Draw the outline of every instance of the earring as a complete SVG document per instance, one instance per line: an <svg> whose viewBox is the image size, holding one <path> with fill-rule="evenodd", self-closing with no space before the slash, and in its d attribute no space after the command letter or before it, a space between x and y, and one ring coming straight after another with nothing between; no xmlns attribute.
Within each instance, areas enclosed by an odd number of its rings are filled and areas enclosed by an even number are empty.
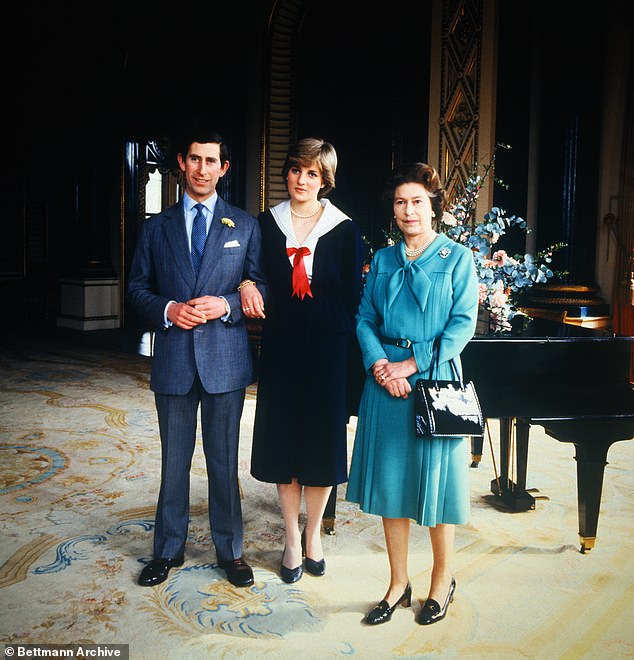
<svg viewBox="0 0 634 660"><path fill-rule="evenodd" d="M434 218L436 217L436 215L434 211L432 211L431 217Z"/></svg>

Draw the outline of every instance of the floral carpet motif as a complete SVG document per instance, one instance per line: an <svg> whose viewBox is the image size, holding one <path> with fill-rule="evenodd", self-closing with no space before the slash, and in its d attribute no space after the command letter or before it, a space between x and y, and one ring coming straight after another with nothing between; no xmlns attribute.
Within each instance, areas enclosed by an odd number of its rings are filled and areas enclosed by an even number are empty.
<svg viewBox="0 0 634 660"><path fill-rule="evenodd" d="M275 486L255 481L249 474L250 445L257 388L249 387L242 422L239 470L245 531L244 556L254 568L255 583L247 589L234 589L217 565L209 533L205 462L199 445L192 464L190 521L185 563L156 588L140 588L135 581L150 555L160 466L160 447L153 396L148 387L150 358L112 350L85 348L65 341L12 338L0 347L0 634L0 642L129 644L132 659L263 658L394 657L555 658L634 657L634 571L631 523L634 506L634 443L617 442L608 454L597 543L592 553L580 555L577 534L576 475L572 447L548 438L537 428L530 431L529 484L540 497L533 512L509 513L489 492L495 469L487 446L479 468L471 470L472 521L457 529L455 562L456 597L444 622L425 628L413 622L429 585L430 551L428 532L412 525L409 566L415 595L412 609L398 608L389 624L371 629L361 623L363 614L386 593L388 570L381 521L345 501L345 487L338 487L336 535L322 537L328 567L324 577L304 576L298 583L287 585L278 577L284 537ZM349 429L349 453L354 441L354 418Z"/></svg>
<svg viewBox="0 0 634 660"><path fill-rule="evenodd" d="M2 464L8 467L3 473L0 485L0 495L26 488L32 485L41 483L63 470L67 463L67 457L51 448L45 447L31 447L23 445L7 445L0 447L0 460ZM22 496L19 501L30 501L30 497Z"/></svg>
<svg viewBox="0 0 634 660"><path fill-rule="evenodd" d="M184 635L221 633L239 636L256 637L282 637L290 631L309 631L320 627L310 605L310 599L298 589L285 584L277 576L256 570L254 585L245 589L237 589L224 579L224 573L214 563L187 567L177 572L151 593L151 601L145 607L162 626Z"/></svg>

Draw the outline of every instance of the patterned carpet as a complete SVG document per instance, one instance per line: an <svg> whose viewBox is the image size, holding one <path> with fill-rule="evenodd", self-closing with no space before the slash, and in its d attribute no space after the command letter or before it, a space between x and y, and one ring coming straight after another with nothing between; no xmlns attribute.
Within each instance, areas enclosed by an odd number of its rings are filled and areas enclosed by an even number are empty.
<svg viewBox="0 0 634 660"><path fill-rule="evenodd" d="M369 629L360 623L363 613L384 594L388 572L381 523L343 500L345 489L340 487L335 536L323 537L328 571L322 579L306 575L297 585L285 585L278 576L282 534L275 488L252 480L249 474L250 440L256 388L249 389L242 426L240 473L245 524L245 556L255 569L255 584L249 589L233 589L217 568L206 517L206 482L203 455L197 447L191 481L192 512L185 566L171 571L169 580L154 589L137 587L136 579L151 550L154 510L160 467L160 451L153 398L148 388L149 358L122 351L81 346L79 342L6 338L0 351L0 595L0 641L6 643L63 643L130 644L130 658L330 658L461 657L476 658L634 658L634 539L634 444L617 442L608 455L596 549L583 556L578 550L575 464L572 447L546 437L538 428L531 431L528 486L540 490L536 510L512 514L497 506L489 488L495 472L488 447L479 468L471 470L472 521L458 530L455 563L456 599L444 621L428 628L415 625L413 610L399 609L389 624ZM428 587L430 551L427 531L413 525L410 544L410 570L418 609ZM355 427L350 425L350 452Z"/></svg>

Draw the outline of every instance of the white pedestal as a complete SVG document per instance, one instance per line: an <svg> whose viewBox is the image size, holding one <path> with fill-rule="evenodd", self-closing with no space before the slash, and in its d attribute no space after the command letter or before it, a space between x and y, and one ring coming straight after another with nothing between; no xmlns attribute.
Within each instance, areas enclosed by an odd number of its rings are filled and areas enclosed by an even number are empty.
<svg viewBox="0 0 634 660"><path fill-rule="evenodd" d="M119 298L119 282L117 278L78 278L60 280L60 291L61 313L57 319L57 326L81 330L111 329L120 327Z"/></svg>

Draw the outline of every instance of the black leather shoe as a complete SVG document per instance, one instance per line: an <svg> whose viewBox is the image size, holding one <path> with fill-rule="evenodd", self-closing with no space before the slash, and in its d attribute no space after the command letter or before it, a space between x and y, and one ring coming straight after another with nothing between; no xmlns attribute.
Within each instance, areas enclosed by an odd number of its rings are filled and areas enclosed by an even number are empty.
<svg viewBox="0 0 634 660"><path fill-rule="evenodd" d="M378 605L368 612L364 618L364 622L370 625L376 625L386 622L390 620L395 609L402 604L403 607L411 607L411 584L408 583L402 595L394 605L391 608L387 600L383 600L378 603Z"/></svg>
<svg viewBox="0 0 634 660"><path fill-rule="evenodd" d="M176 567L183 565L184 561L184 556L174 558L153 558L143 569L138 580L138 584L142 586L154 586L161 583L167 579L170 569Z"/></svg>
<svg viewBox="0 0 634 660"><path fill-rule="evenodd" d="M296 582L300 580L303 575L303 565L301 564L297 567L293 569L288 568L281 563L280 573L282 580L286 583L291 584Z"/></svg>
<svg viewBox="0 0 634 660"><path fill-rule="evenodd" d="M320 561L316 561L306 556L304 562L305 568L307 572L314 576L321 576L325 574L325 560L323 557Z"/></svg>
<svg viewBox="0 0 634 660"><path fill-rule="evenodd" d="M325 574L325 560L323 557L320 561L316 561L308 557L306 553L306 529L304 528L301 536L302 558L305 559L305 568L308 573L315 576L321 576Z"/></svg>
<svg viewBox="0 0 634 660"><path fill-rule="evenodd" d="M283 565L283 559L284 555L286 552L286 545L282 555L282 561L280 567L280 575L282 579L285 583L291 584L296 582L300 580L303 575L304 570L302 562L298 567L290 569Z"/></svg>
<svg viewBox="0 0 634 660"><path fill-rule="evenodd" d="M237 587L246 587L252 585L254 582L253 572L250 566L241 557L236 559L218 562L220 568L224 569L230 583Z"/></svg>
<svg viewBox="0 0 634 660"><path fill-rule="evenodd" d="M421 610L416 617L416 622L421 625L428 625L441 620L445 617L449 605L454 599L454 594L456 586L456 581L452 578L449 590L443 607L441 608L438 602L433 599L429 598L426 600Z"/></svg>

